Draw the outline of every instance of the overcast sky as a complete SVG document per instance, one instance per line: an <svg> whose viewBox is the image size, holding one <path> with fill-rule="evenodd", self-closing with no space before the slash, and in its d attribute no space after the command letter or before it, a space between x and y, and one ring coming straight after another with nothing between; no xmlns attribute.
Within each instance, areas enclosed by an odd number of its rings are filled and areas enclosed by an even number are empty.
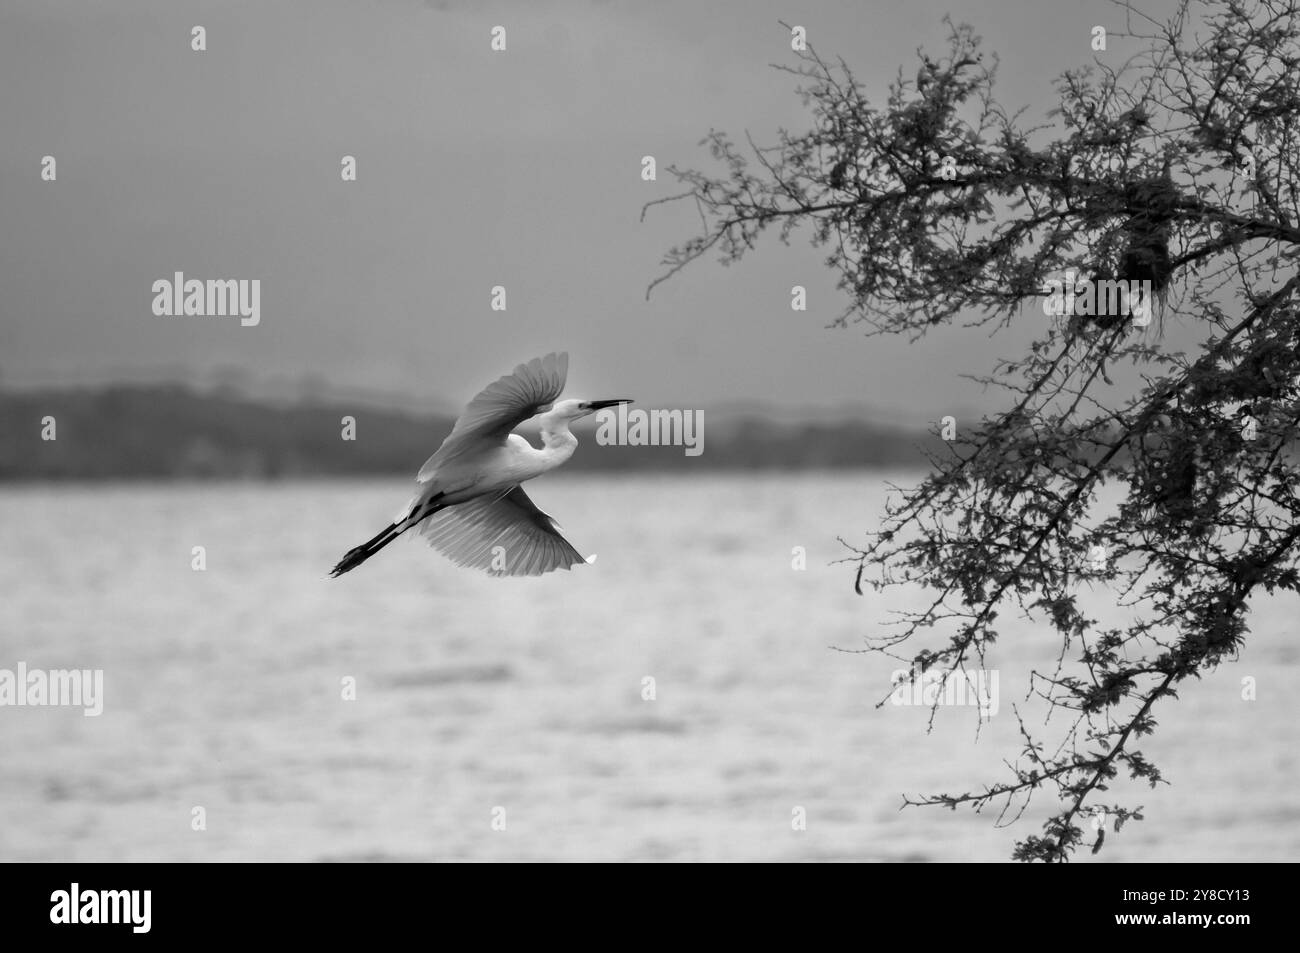
<svg viewBox="0 0 1300 953"><path fill-rule="evenodd" d="M643 299L664 251L699 226L692 208L670 205L638 221L643 202L674 192L668 164L713 168L698 141L712 127L769 141L777 126L808 126L791 77L769 66L793 58L782 20L803 25L820 53L843 56L877 96L900 66L912 73L917 46L943 50L945 12L970 22L1000 56L1003 100L1045 114L1056 74L1090 60L1089 29L1096 22L1121 27L1116 6L1104 0L991 0L985 3L885 2L424 3L417 0L187 3L4 0L0 22L0 380L25 385L159 374L202 379L223 367L259 381L304 378L460 401L520 361L556 348L571 352L570 393L590 397L629 395L661 406L700 407L753 399L803 406L869 405L886 418L914 422L982 403L979 389L958 375L985 372L996 355L1013 353L1025 334L987 341L984 332L945 331L920 345L824 327L844 306L816 249L770 242L738 267L702 261ZM151 284L177 271L192 277L261 279L261 325L242 329L237 319L154 317ZM789 310L793 284L809 288L809 311ZM640 158L657 157L659 182L640 181ZM358 182L340 181L340 158L357 156ZM490 51L490 29L506 26L508 51ZM489 310L489 291L506 286L508 311ZM40 181L43 155L57 158L57 182ZM191 52L190 29L205 26L208 51ZM1026 310L1024 332L1042 316Z"/></svg>

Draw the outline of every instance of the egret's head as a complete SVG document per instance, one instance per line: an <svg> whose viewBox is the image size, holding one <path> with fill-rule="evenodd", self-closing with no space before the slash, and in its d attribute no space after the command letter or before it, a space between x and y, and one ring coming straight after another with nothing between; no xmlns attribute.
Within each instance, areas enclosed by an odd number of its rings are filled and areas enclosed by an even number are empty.
<svg viewBox="0 0 1300 953"><path fill-rule="evenodd" d="M555 403L546 415L550 417L570 421L575 421L590 415L599 410L621 404L631 403L632 399L613 399L589 401L574 399L567 399Z"/></svg>

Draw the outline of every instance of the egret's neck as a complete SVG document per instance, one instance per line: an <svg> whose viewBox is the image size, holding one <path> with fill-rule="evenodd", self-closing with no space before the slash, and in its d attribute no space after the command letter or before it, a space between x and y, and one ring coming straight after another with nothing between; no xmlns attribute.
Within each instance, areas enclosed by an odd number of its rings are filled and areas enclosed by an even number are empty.
<svg viewBox="0 0 1300 953"><path fill-rule="evenodd" d="M578 442L575 436L570 432L568 420L563 418L552 418L544 414L541 420L541 436L543 448L540 452L546 459L547 464L552 467L560 465L569 459L575 451Z"/></svg>

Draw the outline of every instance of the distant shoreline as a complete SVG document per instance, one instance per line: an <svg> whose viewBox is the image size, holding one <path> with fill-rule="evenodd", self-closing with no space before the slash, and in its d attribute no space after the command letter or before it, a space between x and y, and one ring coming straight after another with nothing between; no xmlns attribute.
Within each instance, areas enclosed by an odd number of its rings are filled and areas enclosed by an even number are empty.
<svg viewBox="0 0 1300 953"><path fill-rule="evenodd" d="M411 475L451 429L455 419L445 415L420 416L329 400L284 405L233 394L202 392L179 385L124 385L95 388L0 392L0 483L126 480L223 480L255 482L284 479ZM688 457L679 446L597 446L593 429L579 433L580 447L569 466L574 472L663 473L909 469L928 466L924 450L937 450L938 438L864 420L773 422L756 412L752 417L739 414L709 424L702 454ZM352 438L344 439L348 419Z"/></svg>

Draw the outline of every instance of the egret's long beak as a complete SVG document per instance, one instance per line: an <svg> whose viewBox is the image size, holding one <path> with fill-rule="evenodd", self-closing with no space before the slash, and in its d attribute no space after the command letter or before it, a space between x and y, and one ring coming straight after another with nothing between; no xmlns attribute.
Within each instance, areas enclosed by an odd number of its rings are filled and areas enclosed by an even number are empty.
<svg viewBox="0 0 1300 953"><path fill-rule="evenodd" d="M591 407L593 411L602 409L613 406L632 403L633 399L608 399L606 400L597 400L591 402Z"/></svg>

